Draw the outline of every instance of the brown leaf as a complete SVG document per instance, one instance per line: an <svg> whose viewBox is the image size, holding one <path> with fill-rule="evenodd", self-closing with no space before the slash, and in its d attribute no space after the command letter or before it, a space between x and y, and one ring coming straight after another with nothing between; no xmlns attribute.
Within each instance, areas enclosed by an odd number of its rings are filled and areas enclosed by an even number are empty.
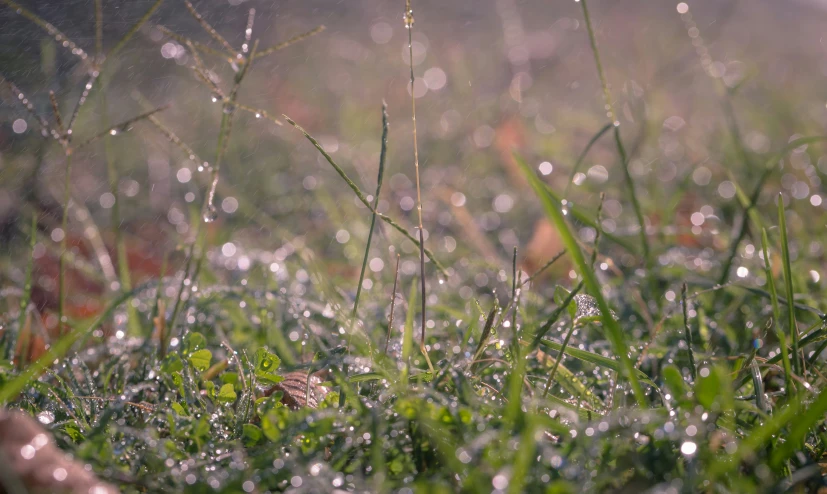
<svg viewBox="0 0 827 494"><path fill-rule="evenodd" d="M33 419L22 412L0 409L0 470L3 480L0 484L0 494L12 493L24 488L29 492L73 493L82 494L107 494L119 492L117 488L101 481L81 464L74 461L56 446L50 434Z"/></svg>
<svg viewBox="0 0 827 494"><path fill-rule="evenodd" d="M283 394L281 401L284 405L294 410L307 406L314 409L318 408L319 404L329 392L327 388L321 385L322 381L318 376L314 374L310 375L309 388L308 387L308 373L304 371L295 371L286 374L283 381L274 385L265 392L265 396L269 396L276 392L282 392Z"/></svg>

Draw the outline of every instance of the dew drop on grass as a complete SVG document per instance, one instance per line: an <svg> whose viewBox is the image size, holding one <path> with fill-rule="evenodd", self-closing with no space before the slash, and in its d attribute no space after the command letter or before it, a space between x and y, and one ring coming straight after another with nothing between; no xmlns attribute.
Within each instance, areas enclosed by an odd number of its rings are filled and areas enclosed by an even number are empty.
<svg viewBox="0 0 827 494"><path fill-rule="evenodd" d="M203 222L210 223L216 220L218 216L217 208L213 204L208 204L203 214Z"/></svg>

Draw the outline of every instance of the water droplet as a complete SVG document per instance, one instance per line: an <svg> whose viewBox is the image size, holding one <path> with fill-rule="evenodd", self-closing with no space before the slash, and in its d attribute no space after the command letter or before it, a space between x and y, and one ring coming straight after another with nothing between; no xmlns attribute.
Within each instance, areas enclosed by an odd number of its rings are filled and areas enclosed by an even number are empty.
<svg viewBox="0 0 827 494"><path fill-rule="evenodd" d="M218 214L217 210L214 205L210 204L205 208L203 215L203 222L210 223L214 221L218 218Z"/></svg>

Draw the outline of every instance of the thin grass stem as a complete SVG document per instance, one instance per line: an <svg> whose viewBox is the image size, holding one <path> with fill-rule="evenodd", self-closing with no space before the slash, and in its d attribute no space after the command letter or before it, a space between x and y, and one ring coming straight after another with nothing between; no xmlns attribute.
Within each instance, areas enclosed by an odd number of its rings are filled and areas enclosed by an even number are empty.
<svg viewBox="0 0 827 494"><path fill-rule="evenodd" d="M211 26L195 8L189 0L183 0L188 11L191 15L212 38L222 45L225 50L230 54L235 54L237 53L230 43Z"/></svg>
<svg viewBox="0 0 827 494"><path fill-rule="evenodd" d="M611 96L607 81L605 77L586 0L579 0L582 10L592 51L603 93L605 106L610 121L614 128L614 139L620 158L625 181L629 192L633 207L639 226L639 233L644 259L648 266L650 263L650 249L647 234L645 221L628 165L628 157L620 136L619 121L616 117L611 101Z"/></svg>
<svg viewBox="0 0 827 494"><path fill-rule="evenodd" d="M296 43L316 35L322 32L327 28L323 25L319 25L319 26L307 32L295 36L283 42L261 51L259 58L267 56L290 46Z"/></svg>

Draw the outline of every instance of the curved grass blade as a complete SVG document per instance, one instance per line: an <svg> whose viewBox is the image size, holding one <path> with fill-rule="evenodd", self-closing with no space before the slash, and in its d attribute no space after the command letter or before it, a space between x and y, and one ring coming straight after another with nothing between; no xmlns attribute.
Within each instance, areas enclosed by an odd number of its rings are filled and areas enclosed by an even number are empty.
<svg viewBox="0 0 827 494"><path fill-rule="evenodd" d="M559 232L566 248L583 278L585 285L595 300L600 311L604 329L620 362L618 369L620 375L628 379L639 406L644 407L646 403L646 399L641 387L639 373L628 356L628 348L625 343L622 331L603 296L600 285L592 268L585 259L581 250L562 213L544 192L546 188L524 161L515 154L516 161L522 167L523 171L543 205L546 213Z"/></svg>
<svg viewBox="0 0 827 494"><path fill-rule="evenodd" d="M364 194L359 188L348 176L345 172L320 145L317 140L287 115L283 115L287 122L301 132L307 139L323 156L327 161L347 184L356 195L359 200L372 212L388 224L401 233L418 247L420 246L419 241L410 233L404 228L386 215L377 211L369 202ZM432 261L443 276L447 276L445 269L430 250L425 247L424 251L427 257Z"/></svg>

